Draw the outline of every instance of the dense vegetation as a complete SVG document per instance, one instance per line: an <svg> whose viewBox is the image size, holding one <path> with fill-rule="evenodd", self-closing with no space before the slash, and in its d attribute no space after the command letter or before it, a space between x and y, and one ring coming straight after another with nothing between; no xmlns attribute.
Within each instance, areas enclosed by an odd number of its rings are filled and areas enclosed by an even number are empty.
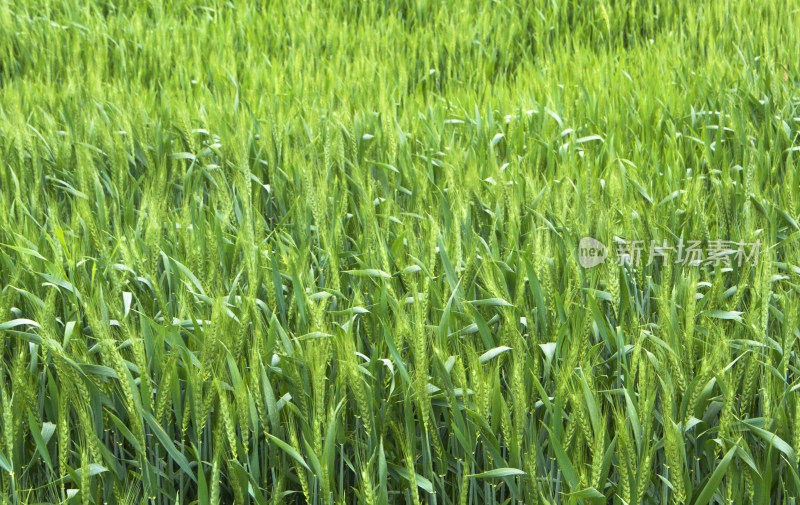
<svg viewBox="0 0 800 505"><path fill-rule="evenodd" d="M800 489L799 192L800 102L798 62L800 7L790 0L462 2L399 0L364 2L60 1L0 3L0 503L135 504L621 504L794 503ZM762 244L752 261L648 262L651 242L674 245L694 239L704 252L719 240ZM609 247L607 261L593 268L581 267L578 243L591 236ZM619 240L642 241L642 263L616 265Z"/></svg>

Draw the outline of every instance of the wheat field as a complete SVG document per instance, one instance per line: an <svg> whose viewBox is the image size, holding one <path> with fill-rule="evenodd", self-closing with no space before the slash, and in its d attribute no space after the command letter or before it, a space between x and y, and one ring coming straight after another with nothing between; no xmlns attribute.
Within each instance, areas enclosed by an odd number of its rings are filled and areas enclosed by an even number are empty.
<svg viewBox="0 0 800 505"><path fill-rule="evenodd" d="M0 504L186 504L620 505L795 504L800 493L800 248L800 67L800 3L775 0L320 1L0 1Z"/></svg>

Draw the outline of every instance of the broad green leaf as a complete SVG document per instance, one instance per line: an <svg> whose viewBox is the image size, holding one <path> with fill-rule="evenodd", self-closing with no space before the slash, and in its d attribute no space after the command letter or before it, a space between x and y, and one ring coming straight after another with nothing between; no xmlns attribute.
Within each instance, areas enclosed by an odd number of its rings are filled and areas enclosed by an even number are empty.
<svg viewBox="0 0 800 505"><path fill-rule="evenodd" d="M514 476L521 475L525 475L525 472L521 470L513 468L499 468L491 470L482 473L469 475L470 478L496 478Z"/></svg>

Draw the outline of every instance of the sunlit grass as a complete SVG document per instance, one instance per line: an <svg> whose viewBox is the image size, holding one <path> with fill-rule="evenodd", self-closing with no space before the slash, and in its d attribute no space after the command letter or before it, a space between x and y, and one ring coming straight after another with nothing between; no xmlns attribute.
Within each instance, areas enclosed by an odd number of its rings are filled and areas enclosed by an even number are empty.
<svg viewBox="0 0 800 505"><path fill-rule="evenodd" d="M798 339L800 98L797 59L800 14L789 2L763 1L422 2L379 2L89 2L11 2L0 9L0 503L259 504L621 504L794 503L800 489L800 346ZM761 244L757 260L718 266L648 263L651 241L676 246L681 239L699 241L705 251L715 239ZM609 247L608 261L589 270L579 264L578 242L591 236ZM615 237L644 243L641 266L615 266Z"/></svg>

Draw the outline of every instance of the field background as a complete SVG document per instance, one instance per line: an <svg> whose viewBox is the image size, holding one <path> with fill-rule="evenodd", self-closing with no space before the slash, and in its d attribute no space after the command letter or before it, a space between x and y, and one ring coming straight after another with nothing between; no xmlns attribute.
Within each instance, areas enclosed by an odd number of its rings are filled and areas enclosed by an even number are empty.
<svg viewBox="0 0 800 505"><path fill-rule="evenodd" d="M793 1L551 1L437 2L389 0L372 2L32 1L0 4L0 503L97 504L613 504L794 503L800 489L800 385L798 216L800 139L800 5ZM586 271L578 263L578 241L584 236L677 243L678 239L762 241L758 265L620 268L608 263Z"/></svg>

